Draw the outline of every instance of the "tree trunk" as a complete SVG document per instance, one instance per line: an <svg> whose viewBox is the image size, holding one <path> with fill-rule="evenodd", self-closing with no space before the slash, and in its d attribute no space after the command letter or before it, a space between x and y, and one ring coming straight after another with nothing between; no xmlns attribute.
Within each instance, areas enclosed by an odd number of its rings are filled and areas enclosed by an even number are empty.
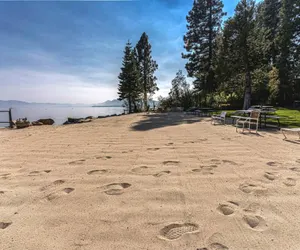
<svg viewBox="0 0 300 250"><path fill-rule="evenodd" d="M246 110L250 108L251 106L251 97L252 87L252 83L251 74L248 67L247 67L246 71L245 80L245 87L244 100L243 109Z"/></svg>
<svg viewBox="0 0 300 250"><path fill-rule="evenodd" d="M144 111L147 111L148 102L147 101L147 93L148 92L144 91L144 99L143 97L144 101L143 99L144 103Z"/></svg>
<svg viewBox="0 0 300 250"><path fill-rule="evenodd" d="M132 113L132 108L131 105L132 107L131 103L132 101L131 100L131 96L129 96L128 99L128 109L129 113Z"/></svg>

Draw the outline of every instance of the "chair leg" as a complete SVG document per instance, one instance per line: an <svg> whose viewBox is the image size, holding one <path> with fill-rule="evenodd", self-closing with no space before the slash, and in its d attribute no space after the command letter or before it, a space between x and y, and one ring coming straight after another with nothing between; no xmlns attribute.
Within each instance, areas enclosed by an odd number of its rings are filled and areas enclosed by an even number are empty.
<svg viewBox="0 0 300 250"><path fill-rule="evenodd" d="M287 137L284 132L285 131L281 130L282 133L284 137L283 141L284 140L288 139L287 138ZM300 135L299 133L299 137L300 139Z"/></svg>

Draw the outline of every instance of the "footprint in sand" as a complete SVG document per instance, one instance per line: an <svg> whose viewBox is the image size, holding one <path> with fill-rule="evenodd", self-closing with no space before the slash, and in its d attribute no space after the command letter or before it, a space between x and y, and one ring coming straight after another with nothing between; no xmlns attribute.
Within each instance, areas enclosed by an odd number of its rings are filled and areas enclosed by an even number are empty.
<svg viewBox="0 0 300 250"><path fill-rule="evenodd" d="M176 240L178 239L185 234L189 234L198 232L199 231L199 227L197 224L191 223L187 223L179 224L175 223L166 226L160 230L159 237L160 238L166 240Z"/></svg>
<svg viewBox="0 0 300 250"><path fill-rule="evenodd" d="M267 229L267 224L263 217L256 215L244 215L243 218L244 223L245 221L246 226L247 226L251 229L257 231L263 231Z"/></svg>
<svg viewBox="0 0 300 250"><path fill-rule="evenodd" d="M190 142L184 142L184 144L194 144L196 142L192 141L188 141Z"/></svg>
<svg viewBox="0 0 300 250"><path fill-rule="evenodd" d="M105 189L104 193L106 193L108 195L121 195L124 191L124 189L126 189L130 187L132 185L128 183L113 183L111 184L105 185L103 188Z"/></svg>
<svg viewBox="0 0 300 250"><path fill-rule="evenodd" d="M148 151L157 151L161 148L147 148Z"/></svg>
<svg viewBox="0 0 300 250"><path fill-rule="evenodd" d="M300 168L298 167L293 167L289 169L292 171L295 172L300 172Z"/></svg>
<svg viewBox="0 0 300 250"><path fill-rule="evenodd" d="M228 164L236 166L238 165L236 162L228 160L222 160L222 161L224 164Z"/></svg>
<svg viewBox="0 0 300 250"><path fill-rule="evenodd" d="M252 193L261 194L267 192L268 189L261 185L257 185L252 183L244 183L239 186L239 189L245 193Z"/></svg>
<svg viewBox="0 0 300 250"><path fill-rule="evenodd" d="M102 170L92 170L86 173L89 175L103 174L108 172L108 170L104 169L100 169Z"/></svg>
<svg viewBox="0 0 300 250"><path fill-rule="evenodd" d="M291 187L292 186L296 186L296 179L292 178L286 178L283 182L286 186Z"/></svg>
<svg viewBox="0 0 300 250"><path fill-rule="evenodd" d="M264 177L267 179L272 181L278 178L278 173L276 172L265 172Z"/></svg>
<svg viewBox="0 0 300 250"><path fill-rule="evenodd" d="M68 194L74 191L76 189L72 188L64 188L62 191Z"/></svg>
<svg viewBox="0 0 300 250"><path fill-rule="evenodd" d="M224 138L226 137L222 138L222 140L229 141L233 140L231 139L233 138Z"/></svg>
<svg viewBox="0 0 300 250"><path fill-rule="evenodd" d="M41 174L41 172L39 171L33 171L29 173L29 176L35 176ZM53 170L45 170L42 172L49 173Z"/></svg>
<svg viewBox="0 0 300 250"><path fill-rule="evenodd" d="M53 185L60 185L66 182L63 180L57 180L53 182Z"/></svg>
<svg viewBox="0 0 300 250"><path fill-rule="evenodd" d="M220 204L217 209L218 212L222 214L227 216L233 214L237 209L239 205L238 203L230 201L228 201L228 204Z"/></svg>
<svg viewBox="0 0 300 250"><path fill-rule="evenodd" d="M153 170L155 169L154 167L142 166L134 168L130 171L133 172L134 174L143 175L151 175L153 174Z"/></svg>
<svg viewBox="0 0 300 250"><path fill-rule="evenodd" d="M174 143L173 143L168 143L164 145L169 146L174 145Z"/></svg>
<svg viewBox="0 0 300 250"><path fill-rule="evenodd" d="M299 163L300 165L300 159L298 159L297 158L296 163Z"/></svg>
<svg viewBox="0 0 300 250"><path fill-rule="evenodd" d="M168 175L172 172L170 171L162 171L160 172L159 172L153 175L155 177L159 177L163 176Z"/></svg>
<svg viewBox="0 0 300 250"><path fill-rule="evenodd" d="M72 188L68 187L69 188L65 188L61 190L58 192L47 195L46 198L49 201L51 201L59 198L63 196L63 195L67 195L74 191L76 189Z"/></svg>
<svg viewBox="0 0 300 250"><path fill-rule="evenodd" d="M11 222L0 222L0 229L5 229L11 225L13 223Z"/></svg>
<svg viewBox="0 0 300 250"><path fill-rule="evenodd" d="M281 163L274 161L269 162L265 163L269 166L276 167L276 166L280 166L281 164Z"/></svg>
<svg viewBox="0 0 300 250"><path fill-rule="evenodd" d="M80 159L82 160L78 160L70 162L68 163L71 165L79 165L83 164L86 160L84 159Z"/></svg>
<svg viewBox="0 0 300 250"><path fill-rule="evenodd" d="M5 174L0 174L1 177L6 177L12 174L10 173L3 173Z"/></svg>
<svg viewBox="0 0 300 250"><path fill-rule="evenodd" d="M235 201L228 201L225 203L223 203L218 206L217 210L219 213L227 216L233 214L237 211L241 211L239 203ZM252 203L242 210L242 212L249 213L255 213L259 212L260 206L258 203Z"/></svg>
<svg viewBox="0 0 300 250"><path fill-rule="evenodd" d="M214 174L213 170L219 166L215 165L210 165L208 166L202 166L198 169L193 169L192 172L197 173L202 173L204 175L212 175Z"/></svg>
<svg viewBox="0 0 300 250"><path fill-rule="evenodd" d="M265 220L262 216L256 214L258 213L260 209L260 205L257 203L251 203L251 204L241 211L242 215L242 218L244 223L247 227L257 231L263 231L267 229L267 224ZM231 202L229 202L224 204L220 204L217 209L220 213L227 216L231 215L235 213L235 211L239 210L238 203L229 201ZM233 205L236 204L238 205Z"/></svg>
<svg viewBox="0 0 300 250"><path fill-rule="evenodd" d="M96 159L111 159L113 157L109 156L100 156L96 157Z"/></svg>
<svg viewBox="0 0 300 250"><path fill-rule="evenodd" d="M66 182L63 180L56 180L49 185L43 186L45 187L40 188L40 191L45 191L45 190L54 186L62 185L62 184Z"/></svg>
<svg viewBox="0 0 300 250"><path fill-rule="evenodd" d="M28 176L37 175L41 172L37 171L32 171L28 174L30 175Z"/></svg>
<svg viewBox="0 0 300 250"><path fill-rule="evenodd" d="M260 205L257 203L252 203L250 204L245 208L242 210L246 213L258 213L260 209Z"/></svg>
<svg viewBox="0 0 300 250"><path fill-rule="evenodd" d="M222 234L218 233L214 233L207 241L207 245L209 246L201 248L197 248L197 250L229 250L229 249L224 242L224 238Z"/></svg>
<svg viewBox="0 0 300 250"><path fill-rule="evenodd" d="M171 161L165 161L164 160L163 165L172 166L178 166L180 163L180 161L175 161L169 160Z"/></svg>
<svg viewBox="0 0 300 250"><path fill-rule="evenodd" d="M122 154L133 152L135 150L130 150L128 151L122 151Z"/></svg>

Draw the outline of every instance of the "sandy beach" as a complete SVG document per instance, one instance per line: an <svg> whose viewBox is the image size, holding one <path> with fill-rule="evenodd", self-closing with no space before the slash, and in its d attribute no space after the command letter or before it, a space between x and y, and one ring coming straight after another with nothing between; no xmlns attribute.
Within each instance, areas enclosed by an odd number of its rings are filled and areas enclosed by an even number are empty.
<svg viewBox="0 0 300 250"><path fill-rule="evenodd" d="M211 250L272 249L295 250L300 249L300 145L282 140L283 136L278 132L260 132L260 136L236 133L233 126L212 126L209 119L175 114L135 114L96 120L90 123L76 125L31 127L23 130L0 130L0 249L22 250L71 249L89 250L110 249L170 249Z"/></svg>

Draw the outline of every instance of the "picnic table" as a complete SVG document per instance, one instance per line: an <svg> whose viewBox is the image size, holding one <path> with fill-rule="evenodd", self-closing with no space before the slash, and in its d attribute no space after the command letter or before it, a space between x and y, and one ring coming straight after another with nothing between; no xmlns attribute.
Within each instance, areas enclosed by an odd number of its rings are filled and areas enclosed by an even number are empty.
<svg viewBox="0 0 300 250"><path fill-rule="evenodd" d="M199 108L195 111L197 111L197 115L201 116L202 115L208 115L208 116L213 112L215 111L211 108L205 108L207 107L203 108Z"/></svg>
<svg viewBox="0 0 300 250"><path fill-rule="evenodd" d="M260 113L259 126L261 129L262 121L263 119L264 121L264 127L267 127L267 123L266 122L267 118L276 119L278 122L278 128L280 128L280 120L279 122L280 117L274 115L275 111L272 106L264 106L263 105L264 109L256 109L254 110L258 110ZM250 114L254 109L247 109L249 110L238 110L237 109L236 114L240 114L244 116L250 115ZM233 125L235 122L235 120L240 118L243 117L238 115L234 115L230 117L234 118L233 119Z"/></svg>

